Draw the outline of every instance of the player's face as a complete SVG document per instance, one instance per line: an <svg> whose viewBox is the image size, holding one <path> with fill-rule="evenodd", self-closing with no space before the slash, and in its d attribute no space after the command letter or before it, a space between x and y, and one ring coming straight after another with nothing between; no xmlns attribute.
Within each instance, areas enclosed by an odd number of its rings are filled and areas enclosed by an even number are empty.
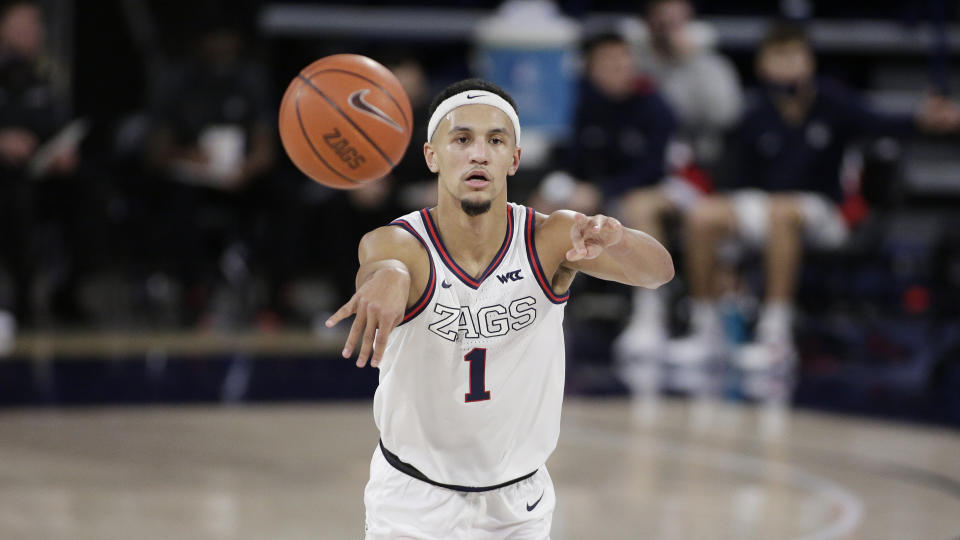
<svg viewBox="0 0 960 540"><path fill-rule="evenodd" d="M439 175L440 197L451 196L462 204L475 205L488 204L503 193L505 197L506 177L514 174L519 166L521 150L516 144L512 123L505 113L498 108L486 105L466 105L455 109L446 115L439 124L432 140L424 145L424 153L429 169Z"/></svg>

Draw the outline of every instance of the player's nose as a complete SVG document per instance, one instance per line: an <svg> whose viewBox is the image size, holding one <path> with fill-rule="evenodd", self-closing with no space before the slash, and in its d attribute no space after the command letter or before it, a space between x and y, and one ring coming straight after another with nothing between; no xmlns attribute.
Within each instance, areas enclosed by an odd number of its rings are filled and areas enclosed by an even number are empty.
<svg viewBox="0 0 960 540"><path fill-rule="evenodd" d="M472 163L485 164L488 162L489 158L488 150L487 146L482 138L476 138L470 146L469 151L469 155Z"/></svg>

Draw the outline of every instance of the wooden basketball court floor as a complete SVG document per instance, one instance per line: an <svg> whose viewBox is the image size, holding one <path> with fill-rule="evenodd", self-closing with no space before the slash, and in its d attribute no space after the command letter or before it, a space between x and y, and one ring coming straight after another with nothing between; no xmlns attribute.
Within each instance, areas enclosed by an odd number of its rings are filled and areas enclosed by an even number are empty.
<svg viewBox="0 0 960 540"><path fill-rule="evenodd" d="M567 399L559 446L548 464L558 496L552 539L960 539L960 431L782 409L684 400L651 401ZM363 537L362 493L377 436L369 402L330 404L51 409L11 409L0 411L0 539L107 540L349 539Z"/></svg>

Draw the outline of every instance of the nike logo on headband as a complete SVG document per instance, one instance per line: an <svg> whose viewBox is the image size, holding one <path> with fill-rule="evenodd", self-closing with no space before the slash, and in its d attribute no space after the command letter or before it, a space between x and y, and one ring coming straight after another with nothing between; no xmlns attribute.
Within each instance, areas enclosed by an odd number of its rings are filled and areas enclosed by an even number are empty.
<svg viewBox="0 0 960 540"><path fill-rule="evenodd" d="M495 93L476 88L450 96L438 104L430 117L427 129L427 140L431 141L442 119L457 107L474 103L479 103L499 109L506 115L512 124L516 142L519 147L521 129L518 116L516 111L516 107L510 104L507 99ZM482 98L482 102L475 101Z"/></svg>
<svg viewBox="0 0 960 540"><path fill-rule="evenodd" d="M389 125L398 131L403 133L403 128L391 118L383 111L365 100L365 95L370 92L370 89L362 89L351 93L348 100L351 107L361 112L368 114Z"/></svg>

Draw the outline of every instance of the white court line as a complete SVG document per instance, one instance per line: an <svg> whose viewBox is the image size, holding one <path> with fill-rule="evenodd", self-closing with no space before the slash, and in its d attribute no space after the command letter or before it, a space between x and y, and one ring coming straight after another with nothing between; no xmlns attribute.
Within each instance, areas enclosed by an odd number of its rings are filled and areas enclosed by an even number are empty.
<svg viewBox="0 0 960 540"><path fill-rule="evenodd" d="M636 449L640 446L647 446L646 450L654 451L670 459L689 461L694 460L700 463L735 472L762 478L772 462L742 454L693 446L689 443L666 441L653 437L640 441L622 433L587 428L566 426L561 436L564 444L610 448L618 450ZM773 462L788 469L788 482L799 488L811 491L840 509L838 517L819 530L797 537L796 540L827 540L844 537L852 533L861 522L863 514L863 500L835 482L814 474L804 471L789 463Z"/></svg>

